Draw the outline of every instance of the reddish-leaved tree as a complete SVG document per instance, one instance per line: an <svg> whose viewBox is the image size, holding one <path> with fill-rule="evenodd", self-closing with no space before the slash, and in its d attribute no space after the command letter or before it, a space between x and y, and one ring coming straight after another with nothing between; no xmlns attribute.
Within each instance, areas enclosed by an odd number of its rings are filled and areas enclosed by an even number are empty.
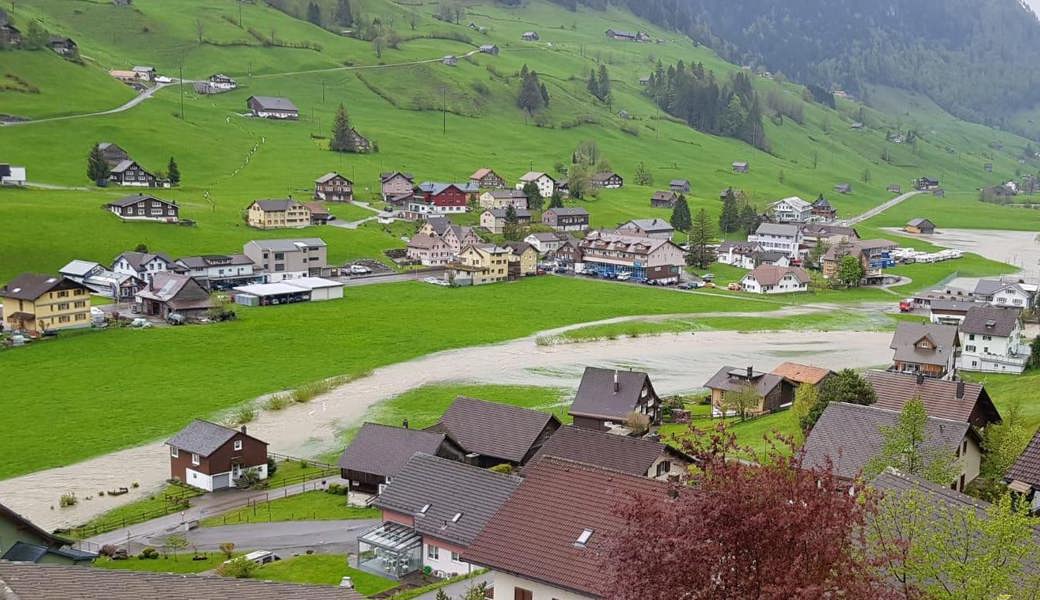
<svg viewBox="0 0 1040 600"><path fill-rule="evenodd" d="M686 449L699 463L687 484L676 486L670 500L637 497L624 500L616 509L626 524L611 536L603 552L605 583L602 595L610 600L817 600L823 598L850 600L879 600L898 597L880 581L873 562L862 555L864 525L874 513L876 503L868 494L851 492L826 469L802 470L789 440L777 439L760 466L742 459L753 454L737 446L734 437L721 426L712 433L692 429Z"/></svg>

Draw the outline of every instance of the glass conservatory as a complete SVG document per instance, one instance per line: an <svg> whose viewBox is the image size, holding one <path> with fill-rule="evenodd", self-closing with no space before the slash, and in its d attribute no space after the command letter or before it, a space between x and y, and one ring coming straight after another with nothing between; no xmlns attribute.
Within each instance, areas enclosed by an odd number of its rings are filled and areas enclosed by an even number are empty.
<svg viewBox="0 0 1040 600"><path fill-rule="evenodd" d="M414 529L398 523L385 522L358 538L358 568L365 571L385 577L399 579L422 568L422 538Z"/></svg>

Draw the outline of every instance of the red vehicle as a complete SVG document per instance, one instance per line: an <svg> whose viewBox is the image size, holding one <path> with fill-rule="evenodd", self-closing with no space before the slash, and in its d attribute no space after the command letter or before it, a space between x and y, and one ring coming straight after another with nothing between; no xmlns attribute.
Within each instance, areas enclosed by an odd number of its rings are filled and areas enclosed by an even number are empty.
<svg viewBox="0 0 1040 600"><path fill-rule="evenodd" d="M899 307L899 311L905 313L912 312L913 308L913 301L910 299L900 300Z"/></svg>

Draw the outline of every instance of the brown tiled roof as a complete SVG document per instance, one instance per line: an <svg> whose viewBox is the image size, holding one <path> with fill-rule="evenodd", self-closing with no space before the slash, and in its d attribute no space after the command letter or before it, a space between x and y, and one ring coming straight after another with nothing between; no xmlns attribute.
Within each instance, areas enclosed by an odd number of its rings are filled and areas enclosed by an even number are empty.
<svg viewBox="0 0 1040 600"><path fill-rule="evenodd" d="M522 462L528 455L546 427L557 428L560 422L549 413L459 396L443 415L439 423L428 430L446 433L467 452L516 463Z"/></svg>
<svg viewBox="0 0 1040 600"><path fill-rule="evenodd" d="M569 410L569 415L614 419L624 419L637 407L643 387L650 384L649 377L645 372L628 371L587 367L584 372L572 405ZM615 390L615 376L618 384Z"/></svg>
<svg viewBox="0 0 1040 600"><path fill-rule="evenodd" d="M196 600L284 600L363 600L364 596L352 590L330 586L303 585L221 577L93 568L81 566L0 562L0 596L20 600L133 600L182 598Z"/></svg>
<svg viewBox="0 0 1040 600"><path fill-rule="evenodd" d="M905 362L945 366L959 344L958 331L956 326L936 324L923 324L902 322L898 324L890 346L895 351L893 360ZM917 347L917 342L927 337L936 349L930 350L922 350Z"/></svg>
<svg viewBox="0 0 1040 600"><path fill-rule="evenodd" d="M896 427L901 412L870 406L833 402L828 405L806 439L802 464L807 468L824 467L829 457L835 474L844 478L852 478L858 475L880 451L884 441L882 427ZM969 423L930 417L926 420L924 446L930 450L948 451L950 455L954 454L966 435L975 435Z"/></svg>
<svg viewBox="0 0 1040 600"><path fill-rule="evenodd" d="M375 501L377 507L413 517L415 531L426 535L465 546L472 542L505 501L512 495L521 482L520 477L500 474L474 466L417 452L410 458ZM421 511L424 506L428 507L425 513Z"/></svg>
<svg viewBox="0 0 1040 600"><path fill-rule="evenodd" d="M915 397L920 397L929 416L940 418L969 422L978 427L982 427L991 422L998 422L1002 419L982 384L959 381L949 381L900 373L876 371L869 371L864 375L874 389L877 399L875 406L892 410L899 411L907 401Z"/></svg>
<svg viewBox="0 0 1040 600"><path fill-rule="evenodd" d="M386 426L373 423L365 423L340 458L338 463L341 468L354 471L390 477L394 476L416 452L436 455L444 443L454 444L444 434L420 430Z"/></svg>
<svg viewBox="0 0 1040 600"><path fill-rule="evenodd" d="M735 392L740 390L749 383L747 369L728 366L723 367L706 382L703 387L712 390L716 389ZM764 373L752 370L752 375L750 382L758 394L763 397L767 396L777 386L781 384L783 377L772 373Z"/></svg>
<svg viewBox="0 0 1040 600"><path fill-rule="evenodd" d="M777 285L786 275L791 274L801 283L807 284L811 281L810 277L804 269L797 267L785 267L768 264L762 264L749 272L747 276L754 278L759 284L768 286Z"/></svg>
<svg viewBox="0 0 1040 600"><path fill-rule="evenodd" d="M614 513L619 501L638 495L666 495L669 488L663 483L614 471L552 457L547 457L526 469L524 482L492 519L468 550L463 552L463 560L594 597L600 597L601 575L597 550L603 547L604 540L623 525L624 520ZM587 543L582 545L576 543L585 529L593 531Z"/></svg>
<svg viewBox="0 0 1040 600"><path fill-rule="evenodd" d="M563 426L546 442L530 462L528 468L543 458L552 456L618 471L636 476L647 476L651 467L669 448L660 442L568 426Z"/></svg>
<svg viewBox="0 0 1040 600"><path fill-rule="evenodd" d="M771 371L772 374L785 378L796 383L808 383L814 385L818 384L832 372L829 369L791 362L783 362Z"/></svg>
<svg viewBox="0 0 1040 600"><path fill-rule="evenodd" d="M24 300L35 300L44 294L64 284L66 287L82 287L70 280L65 284L65 278L59 275L50 275L26 273L16 277L0 290L0 296L10 298Z"/></svg>
<svg viewBox="0 0 1040 600"><path fill-rule="evenodd" d="M1005 480L1009 482L1018 481L1025 483L1035 490L1040 488L1040 430L1033 437L1023 452L1016 460L1006 475Z"/></svg>

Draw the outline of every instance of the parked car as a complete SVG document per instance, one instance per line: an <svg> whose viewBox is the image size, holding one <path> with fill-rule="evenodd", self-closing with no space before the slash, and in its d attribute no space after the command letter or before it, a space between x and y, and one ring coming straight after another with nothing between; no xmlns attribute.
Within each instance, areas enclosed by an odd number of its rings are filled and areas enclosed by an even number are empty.
<svg viewBox="0 0 1040 600"><path fill-rule="evenodd" d="M700 277L703 281L708 282L714 281L715 277L714 274L710 273L706 273Z"/></svg>
<svg viewBox="0 0 1040 600"><path fill-rule="evenodd" d="M184 316L178 313L172 313L167 316L166 320L169 324L174 326L186 324L187 320Z"/></svg>
<svg viewBox="0 0 1040 600"><path fill-rule="evenodd" d="M129 326L135 328L147 328L152 326L148 320L144 318L136 318L131 321Z"/></svg>
<svg viewBox="0 0 1040 600"><path fill-rule="evenodd" d="M727 289L730 291L740 291L741 287L739 283L733 282L729 284L728 283Z"/></svg>
<svg viewBox="0 0 1040 600"><path fill-rule="evenodd" d="M369 268L362 265L354 264L349 266L349 270L351 274L368 274L373 271Z"/></svg>
<svg viewBox="0 0 1040 600"><path fill-rule="evenodd" d="M700 284L696 282L685 282L678 285L676 289L685 290L690 290L699 288Z"/></svg>
<svg viewBox="0 0 1040 600"><path fill-rule="evenodd" d="M628 281L632 276L630 273L624 272L623 273L619 273L615 278L619 281Z"/></svg>

